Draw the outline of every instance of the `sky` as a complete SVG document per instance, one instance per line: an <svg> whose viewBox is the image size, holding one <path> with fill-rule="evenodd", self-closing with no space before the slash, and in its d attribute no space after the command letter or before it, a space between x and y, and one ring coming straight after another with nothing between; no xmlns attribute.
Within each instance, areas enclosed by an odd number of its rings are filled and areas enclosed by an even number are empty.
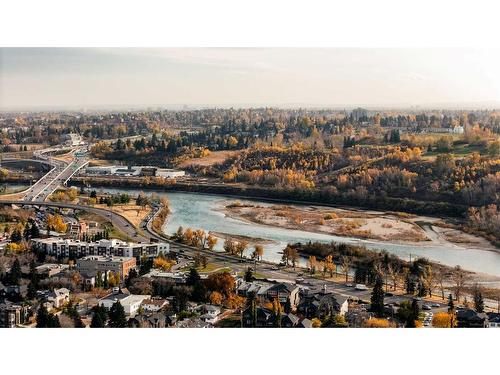
<svg viewBox="0 0 500 375"><path fill-rule="evenodd" d="M192 108L217 106L222 107L274 106L291 107L363 107L460 106L497 106L500 102L500 49L444 48L421 49L325 48L152 48L0 48L0 110L31 109L99 109L160 107L173 108L188 106Z"/></svg>

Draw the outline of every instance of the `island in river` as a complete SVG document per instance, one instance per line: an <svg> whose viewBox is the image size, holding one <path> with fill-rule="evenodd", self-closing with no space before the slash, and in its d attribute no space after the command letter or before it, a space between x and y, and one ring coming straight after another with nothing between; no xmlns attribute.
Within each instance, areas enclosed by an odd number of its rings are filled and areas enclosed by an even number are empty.
<svg viewBox="0 0 500 375"><path fill-rule="evenodd" d="M248 203L243 204L238 201L232 201L219 208L227 216L233 218L259 224L295 230L300 230L339 236L353 237L381 241L416 243L450 243L479 246L487 250L496 250L486 239L465 233L452 227L441 220L403 213L392 212L363 211L354 209L330 208L311 206L296 206L272 204L263 205Z"/></svg>

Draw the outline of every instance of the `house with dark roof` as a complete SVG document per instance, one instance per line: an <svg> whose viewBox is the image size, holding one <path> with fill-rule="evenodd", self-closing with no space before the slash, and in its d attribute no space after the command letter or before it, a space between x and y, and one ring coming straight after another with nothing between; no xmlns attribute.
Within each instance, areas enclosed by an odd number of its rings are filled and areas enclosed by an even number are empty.
<svg viewBox="0 0 500 375"><path fill-rule="evenodd" d="M130 327L139 328L164 328L170 326L170 321L164 313L158 312L153 313L146 313L137 315L134 317L129 319L128 323Z"/></svg>
<svg viewBox="0 0 500 375"><path fill-rule="evenodd" d="M344 315L348 310L348 297L347 297L329 292L325 289L318 291L305 290L301 292L300 298L300 302L297 307L297 313L309 319L316 318L322 319L327 316L332 315Z"/></svg>
<svg viewBox="0 0 500 375"><path fill-rule="evenodd" d="M298 326L300 320L298 316L292 313L288 313L288 314L282 316L281 321L281 327L284 328L294 328Z"/></svg>
<svg viewBox="0 0 500 375"><path fill-rule="evenodd" d="M292 310L295 310L297 305L299 302L299 288L297 285L289 283L279 283L273 285L266 290L266 296L267 300L271 302L278 299L281 304L285 304L289 302Z"/></svg>
<svg viewBox="0 0 500 375"><path fill-rule="evenodd" d="M471 309L458 309L456 313L457 321L457 327L462 328L484 328L488 326L488 318L487 314L483 313L479 313Z"/></svg>
<svg viewBox="0 0 500 375"><path fill-rule="evenodd" d="M490 328L500 328L500 313L496 313L490 312L492 313L487 313L488 319L488 323L487 327Z"/></svg>
<svg viewBox="0 0 500 375"><path fill-rule="evenodd" d="M269 309L262 307L256 307L256 318L255 327L274 327L275 325L274 316L273 312ZM253 327L254 325L252 314L251 307L247 307L242 314L242 323L243 327Z"/></svg>
<svg viewBox="0 0 500 375"><path fill-rule="evenodd" d="M238 295L246 297L253 294L261 303L268 302L272 302L277 298L282 305L285 305L289 300L291 309L294 311L299 301L299 288L297 285L289 283L274 283L258 280L259 281L247 282L243 282L237 289Z"/></svg>
<svg viewBox="0 0 500 375"><path fill-rule="evenodd" d="M312 325L312 321L309 319L306 318L302 320L298 325L299 328L313 328Z"/></svg>

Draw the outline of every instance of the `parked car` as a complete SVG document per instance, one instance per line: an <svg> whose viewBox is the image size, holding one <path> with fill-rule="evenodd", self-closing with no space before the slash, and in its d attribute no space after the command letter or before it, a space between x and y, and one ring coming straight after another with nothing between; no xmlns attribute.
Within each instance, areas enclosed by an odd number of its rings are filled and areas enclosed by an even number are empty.
<svg viewBox="0 0 500 375"><path fill-rule="evenodd" d="M346 283L345 286L348 287L353 287L353 284L351 283Z"/></svg>
<svg viewBox="0 0 500 375"><path fill-rule="evenodd" d="M369 289L368 288L366 285L362 284L356 284L355 288L356 290L360 290L364 291Z"/></svg>
<svg viewBox="0 0 500 375"><path fill-rule="evenodd" d="M393 297L394 295L394 294L390 292L386 292L385 295L385 296L389 297Z"/></svg>

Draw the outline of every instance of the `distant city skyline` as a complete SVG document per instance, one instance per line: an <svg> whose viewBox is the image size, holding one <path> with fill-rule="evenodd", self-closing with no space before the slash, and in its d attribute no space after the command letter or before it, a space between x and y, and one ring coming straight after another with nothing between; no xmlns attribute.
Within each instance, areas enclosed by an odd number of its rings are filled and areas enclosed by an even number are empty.
<svg viewBox="0 0 500 375"><path fill-rule="evenodd" d="M419 49L415 48L392 49L300 48L151 48L0 48L0 110L25 110L153 108L246 107L257 106L350 108L360 106L376 108L427 107L455 108L460 107L489 108L500 107L500 49L446 48Z"/></svg>

